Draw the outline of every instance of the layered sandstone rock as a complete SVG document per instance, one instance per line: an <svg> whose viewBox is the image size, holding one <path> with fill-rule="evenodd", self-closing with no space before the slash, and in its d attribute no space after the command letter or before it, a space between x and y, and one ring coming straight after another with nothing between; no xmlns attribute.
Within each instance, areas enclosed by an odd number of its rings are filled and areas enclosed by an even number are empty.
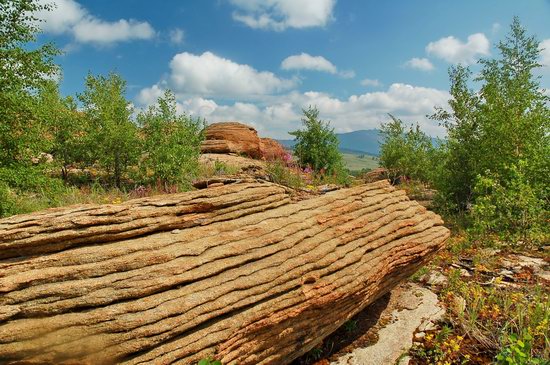
<svg viewBox="0 0 550 365"><path fill-rule="evenodd" d="M260 139L255 129L238 122L223 122L209 125L206 129L205 134L205 139L201 146L201 153L211 153L224 154L233 153L243 155L257 159L261 158Z"/></svg>
<svg viewBox="0 0 550 365"><path fill-rule="evenodd" d="M363 175L363 179L366 183L370 183L382 180L388 179L389 177L389 171L385 168L379 167L381 168L375 168L368 172Z"/></svg>
<svg viewBox="0 0 550 365"><path fill-rule="evenodd" d="M278 160L284 160L286 154L288 153L284 147L277 141L270 138L261 138L260 145L261 152L262 158L269 161Z"/></svg>
<svg viewBox="0 0 550 365"><path fill-rule="evenodd" d="M385 181L332 192L293 204L285 187L267 183L232 184L194 192L139 199L116 205L89 205L55 209L0 220L0 357L3 363L72 363L107 364L170 363L195 364L200 359L211 355L226 364L286 364L311 349L360 310L412 274L442 246L449 233L438 216L408 198Z"/></svg>

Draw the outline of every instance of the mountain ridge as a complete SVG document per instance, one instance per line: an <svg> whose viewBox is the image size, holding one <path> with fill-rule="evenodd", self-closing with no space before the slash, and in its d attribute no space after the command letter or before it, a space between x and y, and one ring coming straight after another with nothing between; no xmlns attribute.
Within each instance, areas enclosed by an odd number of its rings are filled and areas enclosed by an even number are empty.
<svg viewBox="0 0 550 365"><path fill-rule="evenodd" d="M366 154L374 156L379 156L380 148L380 144L382 141L381 131L378 129L369 129L367 130L360 130L343 133L336 133L337 136L340 143L339 146L341 152L355 154ZM279 139L277 141L287 148L292 148L295 144L294 140L286 139Z"/></svg>

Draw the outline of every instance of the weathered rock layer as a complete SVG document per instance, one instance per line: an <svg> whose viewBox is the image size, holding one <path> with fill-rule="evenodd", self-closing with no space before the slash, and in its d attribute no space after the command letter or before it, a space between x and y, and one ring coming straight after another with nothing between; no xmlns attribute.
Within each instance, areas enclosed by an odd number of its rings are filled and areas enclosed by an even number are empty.
<svg viewBox="0 0 550 365"><path fill-rule="evenodd" d="M261 158L260 139L255 129L238 122L221 122L219 123L214 123L208 126L205 131L205 139L201 146L201 153L214 153L225 154L232 153L245 155L249 157L257 159Z"/></svg>
<svg viewBox="0 0 550 365"><path fill-rule="evenodd" d="M86 206L57 209L0 220L0 362L13 363L125 363L193 364L202 357L212 356L227 364L285 364L308 351L352 316L410 275L442 246L449 233L438 216L406 197L405 193L382 181L292 203L285 188L272 184L253 183L229 185L195 192L135 200L118 205Z"/></svg>
<svg viewBox="0 0 550 365"><path fill-rule="evenodd" d="M205 139L200 147L203 154L234 154L246 156L255 159L273 160L282 159L287 152L283 146L275 140L268 138L260 138L257 132L254 128L238 122L220 122L209 125L205 131Z"/></svg>

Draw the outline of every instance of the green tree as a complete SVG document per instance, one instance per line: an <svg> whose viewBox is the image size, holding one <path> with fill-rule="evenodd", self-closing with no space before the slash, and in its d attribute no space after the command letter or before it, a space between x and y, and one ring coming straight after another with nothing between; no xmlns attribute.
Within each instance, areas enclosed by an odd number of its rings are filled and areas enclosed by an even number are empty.
<svg viewBox="0 0 550 365"><path fill-rule="evenodd" d="M391 180L395 180L400 177L404 176L424 182L429 182L433 154L434 150L430 137L423 133L418 124L414 127L412 126L407 130L402 121L390 114L391 121L382 124L381 129L383 140L380 147L380 165L389 170Z"/></svg>
<svg viewBox="0 0 550 365"><path fill-rule="evenodd" d="M178 114L176 110L176 102L174 94L170 91L166 91L163 96L158 98L157 103L138 115L138 122L142 129L144 140L144 151L146 155L141 164L145 177L151 171L153 180L166 184L177 184L187 189L193 177L197 176L198 168L198 159L200 155L200 147L203 137L204 121L198 118L193 118L185 114Z"/></svg>
<svg viewBox="0 0 550 365"><path fill-rule="evenodd" d="M125 99L126 83L121 76L115 73L111 73L107 76L94 76L90 74L86 77L85 91L78 96L83 105L88 124L87 141L88 158L92 161L97 161L99 166L112 174L112 179L116 187L121 188L123 176L129 166L137 162L139 151L139 142L137 136L137 127L130 118L132 111L131 104Z"/></svg>
<svg viewBox="0 0 550 365"><path fill-rule="evenodd" d="M339 141L332 127L330 129L330 123L319 119L319 111L315 108L310 106L308 109L303 109L304 116L301 121L305 129L294 131L288 133L295 137L294 153L298 159L300 164L303 168L308 167L318 174L324 171L328 175L340 174L344 171L342 154L339 151Z"/></svg>
<svg viewBox="0 0 550 365"><path fill-rule="evenodd" d="M38 26L39 22L35 14L39 11L51 9L48 5L43 5L37 0L2 0L0 4L0 164L5 166L27 162L34 155L40 151L42 139L40 138L41 126L34 113L34 93L43 86L46 81L56 74L57 68L52 58L60 52L51 44L47 44L32 50L29 44L36 40L36 35L40 30Z"/></svg>
<svg viewBox="0 0 550 365"><path fill-rule="evenodd" d="M482 86L477 92L468 88L471 73L467 67L459 66L451 69L451 111L447 112L440 109L432 116L447 126L448 138L443 148L442 173L436 184L443 197L454 203L457 209L472 208L485 231L494 232L505 230L506 235L527 238L526 234L535 226L544 226L550 206L550 111L548 105L549 100L540 87L539 79L534 72L540 66L538 60L540 55L539 42L528 34L515 17L507 37L497 44L499 58L479 60L482 70L474 80ZM542 208L533 210L533 204Z"/></svg>
<svg viewBox="0 0 550 365"><path fill-rule="evenodd" d="M76 102L71 96L63 97L59 94L58 84L52 81L46 84L41 90L38 96L38 113L43 121L43 124L47 127L51 145L49 149L53 155L55 160L60 166L63 179L67 181L67 175L68 167L73 164L83 162L86 148L85 144L86 128L85 123L86 119L82 113L78 111Z"/></svg>
<svg viewBox="0 0 550 365"><path fill-rule="evenodd" d="M451 111L441 108L436 108L436 113L430 117L436 120L440 121L447 131L447 138L440 146L438 153L440 164L438 174L434 174L433 184L440 192L439 200L445 203L447 208L454 210L463 210L472 203L474 186L480 169L479 135L480 131L478 110L481 101L477 93L468 87L471 75L471 71L463 65L458 65L450 68L449 73L451 84L450 93L453 99L449 100Z"/></svg>

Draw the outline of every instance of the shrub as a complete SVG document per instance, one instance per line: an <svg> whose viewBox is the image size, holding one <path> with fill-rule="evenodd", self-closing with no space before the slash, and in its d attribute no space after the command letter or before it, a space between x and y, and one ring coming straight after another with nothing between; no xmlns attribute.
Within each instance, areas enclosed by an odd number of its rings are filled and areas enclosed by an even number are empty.
<svg viewBox="0 0 550 365"><path fill-rule="evenodd" d="M389 170L390 178L394 182L401 177L411 178L425 182L429 181L430 173L432 170L431 162L434 151L431 140L425 133L421 131L419 125L406 129L402 121L390 114L391 121L381 125L381 133L383 137L383 141L380 147L380 165Z"/></svg>
<svg viewBox="0 0 550 365"><path fill-rule="evenodd" d="M530 183L524 171L525 163L521 162L517 165L512 165L507 171L507 179L503 180L500 176L488 172L479 177L474 190L478 197L472 208L473 228L474 232L484 235L495 234L499 235L501 240L510 241L514 244L519 240L525 244L545 240L541 239L550 233L547 222L549 218L549 212L544 209L543 193Z"/></svg>
<svg viewBox="0 0 550 365"><path fill-rule="evenodd" d="M138 115L138 122L142 127L145 157L141 162L141 167L144 177L151 171L153 180L165 184L176 184L189 189L191 180L198 174L198 161L200 154L200 146L203 139L204 120L196 119L184 114L177 115L175 97L172 92L166 91L164 95L158 99L156 104Z"/></svg>
<svg viewBox="0 0 550 365"><path fill-rule="evenodd" d="M16 208L16 204L15 200L12 195L13 194L8 185L4 182L0 181L0 218L9 216L17 213Z"/></svg>
<svg viewBox="0 0 550 365"><path fill-rule="evenodd" d="M479 90L470 90L472 72L467 67L459 65L450 69L451 90L450 111L439 107L433 117L446 127L448 136L440 159L442 166L440 177L437 181L436 187L447 201L457 210L467 210L478 198L483 199L484 189L475 188L481 179L496 180L503 195L508 188L513 190L517 184L511 180L517 179L509 166L516 165L520 160L525 161L524 172L528 179L523 179L523 186L535 191L543 191L546 210L550 199L550 158L550 110L548 106L548 98L541 87L536 71L539 67L540 51L539 42L527 33L515 17L506 39L495 45L501 55L497 58L479 60L482 68L475 80L480 86ZM486 199L481 204L487 204Z"/></svg>
<svg viewBox="0 0 550 365"><path fill-rule="evenodd" d="M310 167L316 174L327 175L339 175L345 173L342 156L339 150L339 141L334 131L330 126L329 122L319 120L319 112L316 108L310 107L303 110L304 116L301 120L305 130L299 130L288 133L295 137L294 155L298 158L300 166L303 168Z"/></svg>
<svg viewBox="0 0 550 365"><path fill-rule="evenodd" d="M304 184L301 175L301 170L296 167L289 167L283 162L279 160L275 160L267 163L267 173L272 181L278 184L290 187L296 189L301 188Z"/></svg>
<svg viewBox="0 0 550 365"><path fill-rule="evenodd" d="M111 72L107 77L88 75L86 79L86 90L78 97L83 104L85 114L88 120L87 141L86 150L91 154L87 157L92 161L97 161L100 167L111 173L111 178L115 186L121 188L122 179L128 167L136 163L139 152L139 146L137 136L137 127L130 119L132 109L129 102L125 99L126 83L120 76Z"/></svg>

